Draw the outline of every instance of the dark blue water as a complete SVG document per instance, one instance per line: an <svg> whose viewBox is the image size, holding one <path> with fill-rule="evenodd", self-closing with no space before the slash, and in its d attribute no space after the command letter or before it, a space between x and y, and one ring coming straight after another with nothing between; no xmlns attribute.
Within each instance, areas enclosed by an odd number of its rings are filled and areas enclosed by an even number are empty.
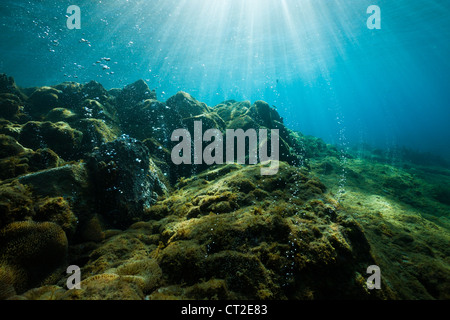
<svg viewBox="0 0 450 320"><path fill-rule="evenodd" d="M385 148L404 146L421 151L430 151L450 159L450 79L450 28L449 23L450 1L310 0L127 0L20 1L3 0L0 4L0 71L14 77L21 87L52 85L67 81L85 82L96 80L108 88L121 87L141 78L158 91L158 98L164 101L179 90L185 91L211 106L228 99L243 100L264 100L276 106L288 127L323 138L344 148L359 143L366 143ZM78 5L81 10L81 29L69 30L66 25L68 5ZM371 4L381 8L381 30L370 30L365 23L370 15L366 11Z"/></svg>

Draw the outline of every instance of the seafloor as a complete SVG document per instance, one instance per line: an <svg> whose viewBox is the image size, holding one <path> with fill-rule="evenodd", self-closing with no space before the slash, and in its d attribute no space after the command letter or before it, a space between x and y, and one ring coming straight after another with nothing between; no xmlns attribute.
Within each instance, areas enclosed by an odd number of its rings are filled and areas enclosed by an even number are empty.
<svg viewBox="0 0 450 320"><path fill-rule="evenodd" d="M11 77L0 75L0 299L289 299L450 299L450 171L443 160L406 150L395 150L395 155L368 147L343 151L320 140L286 128L277 111L262 100L254 103L227 101L211 108L182 91L164 102L159 101L144 81L138 81L121 89L106 90L95 80L84 85L72 82L49 87L19 88ZM278 174L266 177L260 174L261 165L174 165L171 159L171 133L178 128L192 128L195 120L201 120L205 129L280 129L280 166ZM67 289L67 268L70 264L81 267L81 289ZM381 289L367 289L367 266L378 265L381 271Z"/></svg>

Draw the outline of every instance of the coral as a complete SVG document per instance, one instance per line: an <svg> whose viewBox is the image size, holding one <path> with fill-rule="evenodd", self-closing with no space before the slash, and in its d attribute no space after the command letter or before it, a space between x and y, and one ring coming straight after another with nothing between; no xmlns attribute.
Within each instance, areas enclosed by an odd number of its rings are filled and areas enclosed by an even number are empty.
<svg viewBox="0 0 450 320"><path fill-rule="evenodd" d="M68 245L67 238L63 230L56 224L49 222L45 222L41 223L28 221L10 223L0 231L0 246L2 249L0 257L0 264L5 264L14 269L15 279L14 288L18 294L28 289L41 284L47 279L52 277L55 272L58 273L60 268L64 266L66 261Z"/></svg>

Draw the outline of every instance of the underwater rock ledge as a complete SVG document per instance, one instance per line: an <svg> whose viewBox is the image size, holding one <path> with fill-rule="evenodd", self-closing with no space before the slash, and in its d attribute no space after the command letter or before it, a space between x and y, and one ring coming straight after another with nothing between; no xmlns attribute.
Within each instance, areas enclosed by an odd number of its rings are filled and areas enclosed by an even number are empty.
<svg viewBox="0 0 450 320"><path fill-rule="evenodd" d="M344 154L348 161L343 168L341 151L317 138L305 136L286 127L277 111L261 100L254 103L229 100L211 108L183 91L163 102L158 101L155 94L142 79L121 89L107 90L94 80L86 84L71 82L37 88L19 88L11 77L0 74L0 299L9 299L369 299L449 299L448 243L449 236L444 213L448 211L444 190L430 198L423 198L430 210L441 212L440 219L419 220L414 212L392 220L369 199L380 191L375 181L385 178L386 163L361 162L350 154ZM227 129L278 129L280 133L280 161L278 174L263 177L260 172L262 165L173 165L170 152L175 144L169 139L174 129L182 128L192 129L194 121L202 120L204 130L216 129L225 134ZM429 189L420 189L422 181L400 169L381 188L390 192L384 200L401 205L418 205L418 192L426 196ZM383 269L382 290L368 290L366 269L371 265L378 265ZM71 264L81 267L81 290L67 290L65 269ZM349 192L338 199L341 170L348 172ZM392 268L393 256L406 256L420 262L414 267L404 261ZM408 289L400 282L403 277L414 283L414 290ZM400 192L406 186L416 192L410 195ZM438 283L431 278L433 271L440 276ZM446 176L446 169L440 169L441 176Z"/></svg>

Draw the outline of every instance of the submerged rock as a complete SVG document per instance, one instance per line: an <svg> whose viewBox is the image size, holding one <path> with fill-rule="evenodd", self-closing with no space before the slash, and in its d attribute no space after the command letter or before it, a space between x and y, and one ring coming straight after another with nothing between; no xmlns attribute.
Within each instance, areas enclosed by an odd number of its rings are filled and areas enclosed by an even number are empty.
<svg viewBox="0 0 450 320"><path fill-rule="evenodd" d="M172 97L168 99L166 103L168 107L176 111L180 115L182 119L197 116L209 112L210 108L204 103L198 101L187 93L183 92L179 92Z"/></svg>
<svg viewBox="0 0 450 320"><path fill-rule="evenodd" d="M126 86L121 90L117 97L118 108L119 112L123 112L128 109L133 108L137 104L141 102L149 99L156 100L156 95L155 91L150 90L147 84L143 80L139 80L134 83Z"/></svg>
<svg viewBox="0 0 450 320"><path fill-rule="evenodd" d="M166 190L166 186L162 183L158 177L157 170L151 160L149 151L145 145L139 141L125 136L123 136L118 139L102 145L96 150L93 153L88 161L90 173L93 178L95 188L96 208L110 223L116 227L125 228L133 222L138 221L142 218L143 212L155 202L159 194L163 194Z"/></svg>
<svg viewBox="0 0 450 320"><path fill-rule="evenodd" d="M60 107L59 98L60 91L54 88L50 87L42 87L34 91L31 95L27 101L26 111L31 115L36 118L40 118L51 110L55 108Z"/></svg>
<svg viewBox="0 0 450 320"><path fill-rule="evenodd" d="M30 121L25 124L22 129L18 138L18 140L24 147L35 149L46 148L50 148L56 152L59 155L65 159L70 160L78 158L79 154L78 153L81 147L83 133L73 128L68 124L64 122L59 122L53 123L48 121L44 122Z"/></svg>
<svg viewBox="0 0 450 320"><path fill-rule="evenodd" d="M13 77L9 77L8 75L1 73L0 76L0 93L5 93L12 94L18 96L22 101L25 97L25 96L18 87L15 82Z"/></svg>
<svg viewBox="0 0 450 320"><path fill-rule="evenodd" d="M0 118L11 120L19 121L22 116L24 116L22 112L23 110L23 103L21 99L17 96L13 94L9 93L0 93Z"/></svg>
<svg viewBox="0 0 450 320"><path fill-rule="evenodd" d="M107 90L95 81L84 84L69 82L50 87L19 89L13 79L0 74L0 299L348 299L447 298L450 273L448 266L448 188L437 188L449 179L448 169L420 168L410 164L402 170L378 161L374 154L369 154L368 161L357 159L320 139L289 130L276 110L263 101L225 101L212 109L183 91L161 103L143 80L120 89ZM175 165L171 158L171 134L176 129L186 129L192 133L195 121L202 121L202 130L217 129L226 136L226 129L278 129L280 133L280 160L277 175L261 176L261 168L268 165ZM70 264L80 265L82 271L82 290L66 290L65 256ZM377 264L383 269L382 290L367 290L367 266ZM411 287L404 286L405 278Z"/></svg>

